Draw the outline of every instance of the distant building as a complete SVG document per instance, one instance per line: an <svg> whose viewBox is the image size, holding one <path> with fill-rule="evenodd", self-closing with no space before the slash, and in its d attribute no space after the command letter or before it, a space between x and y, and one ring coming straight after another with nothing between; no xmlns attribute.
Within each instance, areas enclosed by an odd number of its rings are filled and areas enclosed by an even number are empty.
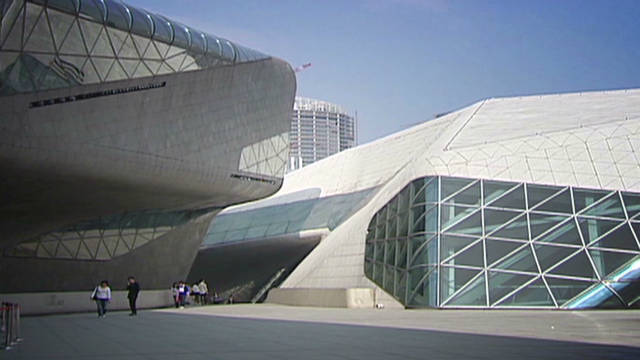
<svg viewBox="0 0 640 360"><path fill-rule="evenodd" d="M289 171L300 168L339 152L357 145L356 118L348 114L344 109L337 105L323 101L300 97L296 97L292 115L290 139Z"/></svg>

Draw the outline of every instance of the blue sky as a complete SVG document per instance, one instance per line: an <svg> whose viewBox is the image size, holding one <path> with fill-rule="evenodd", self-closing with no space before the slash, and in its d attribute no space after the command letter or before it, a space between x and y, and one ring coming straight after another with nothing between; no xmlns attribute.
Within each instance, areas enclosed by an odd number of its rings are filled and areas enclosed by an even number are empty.
<svg viewBox="0 0 640 360"><path fill-rule="evenodd" d="M311 61L312 67L298 74L298 95L335 102L359 115L359 143L365 143L432 118L435 114L460 108L484 98L517 95L640 87L640 1L636 0L512 0L508 1L462 0L309 0L287 1L269 0L227 1L193 0L126 0L131 4L156 12L194 27L284 59L294 67Z"/></svg>

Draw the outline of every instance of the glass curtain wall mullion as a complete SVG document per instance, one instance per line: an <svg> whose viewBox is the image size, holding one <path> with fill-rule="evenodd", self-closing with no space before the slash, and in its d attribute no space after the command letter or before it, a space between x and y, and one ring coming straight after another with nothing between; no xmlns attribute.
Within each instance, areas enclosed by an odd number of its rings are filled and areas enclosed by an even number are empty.
<svg viewBox="0 0 640 360"><path fill-rule="evenodd" d="M440 199L440 202L446 203L447 201L452 199L456 197L459 194L463 192L477 184L481 180L475 180L464 186L453 193L447 195L446 199Z"/></svg>
<svg viewBox="0 0 640 360"><path fill-rule="evenodd" d="M539 276L535 276L537 277L532 277L532 278L516 288L497 300L495 302L492 306L489 307L493 308L500 307L501 303L513 295L518 292L532 283L536 281L541 277ZM529 275L531 274L527 274L525 275Z"/></svg>
<svg viewBox="0 0 640 360"><path fill-rule="evenodd" d="M614 294L615 297L623 304L627 306L628 306L627 302L624 299L609 283L603 282L603 286L605 287Z"/></svg>
<svg viewBox="0 0 640 360"><path fill-rule="evenodd" d="M454 292L442 302L440 306L442 307L446 307L448 302L453 298L457 296L460 292L468 290L466 288L466 287L477 280L477 279L484 276L486 281L486 272L485 270L481 270L462 285ZM469 307L473 308L477 308L479 307L475 305L471 305ZM444 267L445 269L450 267L446 266L448 267ZM472 269L475 270L479 270L477 269ZM457 307L459 306L454 306Z"/></svg>
<svg viewBox="0 0 640 360"><path fill-rule="evenodd" d="M436 206L437 216L437 223L436 244L436 254L438 260L436 266L438 272L436 278L436 284L437 282L436 291L436 307L441 307L441 294L442 270L440 258L441 240L441 212L441 176L436 176L426 184L424 189L425 193L425 200L427 200L426 187L428 185L433 181L437 181L437 200L438 202Z"/></svg>
<svg viewBox="0 0 640 360"><path fill-rule="evenodd" d="M485 296L486 306L490 306L489 287L489 281L487 267L488 266L487 261L486 237L485 218L485 211L484 192L483 181L480 181L480 193L481 215L481 222L482 232L481 237L483 252L483 263L485 282Z"/></svg>
<svg viewBox="0 0 640 360"><path fill-rule="evenodd" d="M600 272L596 266L594 261L591 255L590 251L587 250L587 241L585 241L585 237L582 233L580 225L577 219L575 208L575 201L573 188L571 188L571 199L573 212L573 216L574 220L578 226L578 232L580 236L582 244L582 248L587 257L592 268L598 280L601 281L602 279ZM582 211L592 208L593 206L597 206L597 204L605 199L609 198L609 196L603 196L600 200L595 202L589 206L585 207ZM571 259L574 255L567 258ZM554 267L556 267L560 264L558 264Z"/></svg>
<svg viewBox="0 0 640 360"><path fill-rule="evenodd" d="M555 192L543 200L537 203L533 208L529 209L536 212L547 213L556 215L557 214L564 214L566 213L560 212L554 212L546 210L536 210L539 208L549 202L557 196L559 195L570 188L569 186L564 186L562 187L561 187ZM571 203L572 207L573 209L573 203L572 205Z"/></svg>
<svg viewBox="0 0 640 360"><path fill-rule="evenodd" d="M630 223L630 219L625 201L623 196L621 192L617 192L622 205L626 221L625 223L629 225L631 228L631 232L637 244L639 249L640 249L640 240L638 237L638 233L637 235Z"/></svg>

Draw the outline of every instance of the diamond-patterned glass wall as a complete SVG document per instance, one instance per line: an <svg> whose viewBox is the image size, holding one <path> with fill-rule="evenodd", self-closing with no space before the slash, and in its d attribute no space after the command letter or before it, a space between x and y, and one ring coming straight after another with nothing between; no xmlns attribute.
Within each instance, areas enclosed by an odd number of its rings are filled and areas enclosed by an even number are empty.
<svg viewBox="0 0 640 360"><path fill-rule="evenodd" d="M12 248L5 250L4 256L14 257L87 260L109 260L115 257L123 255L161 236L196 217L203 214L203 210L195 211L146 213L127 214L102 218L77 224L71 227L58 231L47 233L20 243Z"/></svg>
<svg viewBox="0 0 640 360"><path fill-rule="evenodd" d="M159 75L200 69L267 58L268 56L232 43L227 40L201 32L165 18L114 0L14 0L4 2L0 22L0 96L12 94Z"/></svg>
<svg viewBox="0 0 640 360"><path fill-rule="evenodd" d="M276 177L282 177L286 169L288 151L289 147L289 141L288 133L283 133L245 147L241 152L238 169L243 171Z"/></svg>
<svg viewBox="0 0 640 360"><path fill-rule="evenodd" d="M368 228L365 252L365 275L408 307L466 307L489 308L534 307L557 308L620 308L640 306L640 194L620 191L611 191L465 178L441 177L418 178L403 189L373 217Z"/></svg>

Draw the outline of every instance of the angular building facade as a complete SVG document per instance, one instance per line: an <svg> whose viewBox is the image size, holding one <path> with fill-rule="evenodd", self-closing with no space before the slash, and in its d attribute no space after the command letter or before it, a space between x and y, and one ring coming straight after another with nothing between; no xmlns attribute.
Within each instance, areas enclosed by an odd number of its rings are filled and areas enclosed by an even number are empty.
<svg viewBox="0 0 640 360"><path fill-rule="evenodd" d="M295 170L344 150L357 146L357 119L339 106L328 102L296 96L291 120L289 170Z"/></svg>
<svg viewBox="0 0 640 360"><path fill-rule="evenodd" d="M278 286L287 290L374 288L376 302L391 306L445 308L542 308L565 309L606 308L636 308L640 306L640 160L637 154L640 150L640 89L488 99L387 137L332 156L286 175L283 187L272 199L235 207L226 222L234 226L208 230L211 235L259 223L264 229L284 221L269 220L274 215L255 216L250 221L241 221L242 212L271 200L302 204L293 195L305 192L313 193L313 201L366 193L360 202L349 201L331 208L333 213L348 209L347 216L332 216L332 227L308 223L307 229L322 228L326 229L317 245ZM269 213L285 216L280 204Z"/></svg>
<svg viewBox="0 0 640 360"><path fill-rule="evenodd" d="M271 195L280 188L288 159L288 134L295 90L295 76L290 66L281 60L116 0L1 0L0 5L0 120L4 128L0 135L1 207L0 294L36 298L38 293L88 290L100 279L118 280L135 274L147 290L164 289L174 281L185 278L212 217L224 207ZM51 311L64 308L64 300L50 300Z"/></svg>

